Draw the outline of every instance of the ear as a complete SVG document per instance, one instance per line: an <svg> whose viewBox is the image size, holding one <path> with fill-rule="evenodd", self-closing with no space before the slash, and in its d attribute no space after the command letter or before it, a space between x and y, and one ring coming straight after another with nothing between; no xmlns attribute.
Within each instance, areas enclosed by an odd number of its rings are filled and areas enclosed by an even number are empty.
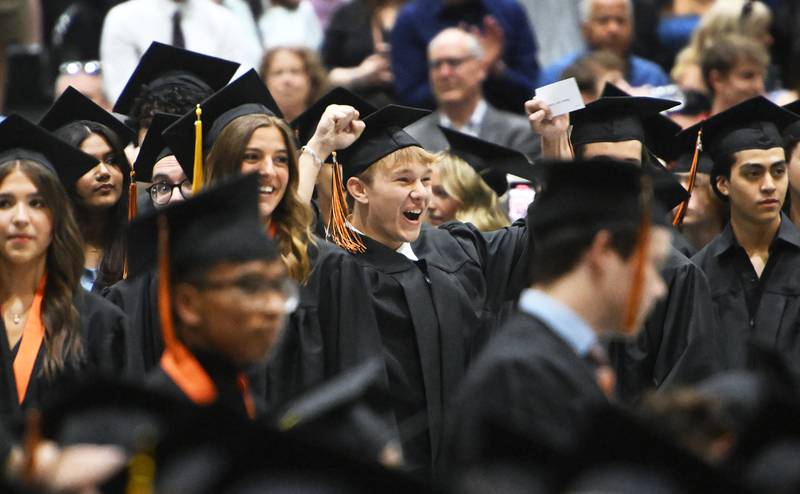
<svg viewBox="0 0 800 494"><path fill-rule="evenodd" d="M363 204L369 204L369 188L362 180L356 177L350 177L346 184L347 192L353 197L356 202Z"/></svg>
<svg viewBox="0 0 800 494"><path fill-rule="evenodd" d="M586 261L592 273L600 274L608 264L608 255L613 252L611 248L611 234L606 230L602 230L596 233L589 247L584 255Z"/></svg>
<svg viewBox="0 0 800 494"><path fill-rule="evenodd" d="M710 89L713 94L717 94L719 86L723 83L726 78L720 71L716 70L711 70L708 75L708 84L710 85Z"/></svg>
<svg viewBox="0 0 800 494"><path fill-rule="evenodd" d="M729 185L730 181L729 177L722 175L718 175L716 178L716 186L721 194L727 197L729 196Z"/></svg>
<svg viewBox="0 0 800 494"><path fill-rule="evenodd" d="M197 288L191 285L185 283L175 284L173 291L173 308L176 318L176 323L182 326L189 327L196 327L201 324L203 318L201 308L203 304L201 295Z"/></svg>

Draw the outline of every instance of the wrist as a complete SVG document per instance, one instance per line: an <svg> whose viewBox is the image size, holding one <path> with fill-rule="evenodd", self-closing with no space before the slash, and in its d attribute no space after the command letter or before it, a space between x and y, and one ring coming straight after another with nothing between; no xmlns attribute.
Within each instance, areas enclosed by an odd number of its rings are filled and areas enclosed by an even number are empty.
<svg viewBox="0 0 800 494"><path fill-rule="evenodd" d="M306 148L315 153L320 159L323 163L331 153L335 150L333 146L325 143L315 135L300 149Z"/></svg>
<svg viewBox="0 0 800 494"><path fill-rule="evenodd" d="M320 157L318 153L308 146L301 146L300 151L301 155L306 154L311 157L316 167L319 168L324 164L324 160Z"/></svg>

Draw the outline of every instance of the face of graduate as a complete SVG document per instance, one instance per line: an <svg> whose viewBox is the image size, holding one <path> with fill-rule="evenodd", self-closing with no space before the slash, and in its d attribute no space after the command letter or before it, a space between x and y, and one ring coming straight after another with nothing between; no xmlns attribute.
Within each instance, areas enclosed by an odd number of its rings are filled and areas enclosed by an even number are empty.
<svg viewBox="0 0 800 494"><path fill-rule="evenodd" d="M121 197L123 185L123 174L117 162L118 158L104 138L96 134L91 134L80 145L79 149L101 161L95 167L81 177L76 184L77 195L81 200L83 206L94 209L106 209L115 205Z"/></svg>
<svg viewBox="0 0 800 494"><path fill-rule="evenodd" d="M436 226L448 221L454 220L458 211L461 206L461 202L449 195L445 190L438 167L434 166L432 171L430 184L431 186L431 196L428 208L427 218L429 223Z"/></svg>
<svg viewBox="0 0 800 494"><path fill-rule="evenodd" d="M717 176L717 187L721 193L729 198L732 219L756 225L764 225L779 220L781 209L788 186L787 165L783 148L774 148L766 150L755 149L740 151L734 154L735 160L731 168L729 177Z"/></svg>
<svg viewBox="0 0 800 494"><path fill-rule="evenodd" d="M275 55L266 74L266 83L269 90L281 110L290 114L286 120L290 120L304 110L308 104L311 90L311 83L304 62L300 56L288 50L280 50Z"/></svg>
<svg viewBox="0 0 800 494"><path fill-rule="evenodd" d="M26 175L19 171L14 171L5 178L0 186L0 255L5 263L10 263L19 265L33 263L44 260L52 238L52 212L49 208L33 183Z"/></svg>
<svg viewBox="0 0 800 494"><path fill-rule="evenodd" d="M240 170L244 174L256 172L260 178L259 209L262 220L266 223L270 220L272 213L283 198L289 181L289 152L282 134L275 126L256 128L246 147Z"/></svg>
<svg viewBox="0 0 800 494"><path fill-rule="evenodd" d="M627 56L629 48L633 38L633 24L626 0L591 0L589 17L583 25L582 30L587 44L594 49L606 49L623 57Z"/></svg>
<svg viewBox="0 0 800 494"><path fill-rule="evenodd" d="M641 166L642 144L639 140L628 140L630 141L612 142L599 142L584 144L581 155L583 159L593 159L602 158L628 162Z"/></svg>
<svg viewBox="0 0 800 494"><path fill-rule="evenodd" d="M726 109L753 97L764 94L765 90L764 82L765 70L762 65L745 60L738 62L728 74L721 74L717 71L712 71L709 75L709 81L714 91L714 98L720 102L720 110Z"/></svg>
<svg viewBox="0 0 800 494"><path fill-rule="evenodd" d="M712 192L710 188L710 175L697 172L695 179L695 183L684 218L683 224L688 226L705 224L713 220L712 215ZM678 173L677 176L680 181L682 186L688 190L689 173Z"/></svg>
<svg viewBox="0 0 800 494"><path fill-rule="evenodd" d="M476 101L481 95L481 85L486 77L486 73L480 60L471 49L469 37L467 33L457 30L449 30L431 43L428 54L429 72L433 94L439 104L444 106Z"/></svg>
<svg viewBox="0 0 800 494"><path fill-rule="evenodd" d="M195 285L177 284L174 290L176 315L181 327L181 338L191 348L210 351L223 357L231 363L244 368L264 360L279 336L284 323L286 296L279 286L287 277L286 269L280 258L271 261L255 260L242 263L223 262L216 265L207 272L203 283Z"/></svg>
<svg viewBox="0 0 800 494"><path fill-rule="evenodd" d="M164 157L154 165L152 173L152 182L153 186L151 194L151 200L156 208L163 208L169 204L183 201L191 197L192 193L192 183L188 179L182 168L174 155L169 155ZM170 187L181 183L181 187Z"/></svg>
<svg viewBox="0 0 800 494"><path fill-rule="evenodd" d="M422 221L422 216L427 210L431 195L430 186L432 170L429 164L412 163L399 163L388 169L377 168L373 173L371 183L366 183L355 178L348 180L358 180L361 186L355 188L360 192L354 196L357 204L359 222L358 227L371 238L393 249L398 249L403 242L413 242L419 237Z"/></svg>

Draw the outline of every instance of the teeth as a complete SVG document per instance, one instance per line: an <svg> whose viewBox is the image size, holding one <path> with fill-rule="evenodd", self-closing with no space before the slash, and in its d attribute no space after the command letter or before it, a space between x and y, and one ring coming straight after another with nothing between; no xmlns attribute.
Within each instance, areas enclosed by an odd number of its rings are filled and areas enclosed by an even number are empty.
<svg viewBox="0 0 800 494"><path fill-rule="evenodd" d="M261 186L259 190L263 193L272 193L274 190L275 189L271 186Z"/></svg>

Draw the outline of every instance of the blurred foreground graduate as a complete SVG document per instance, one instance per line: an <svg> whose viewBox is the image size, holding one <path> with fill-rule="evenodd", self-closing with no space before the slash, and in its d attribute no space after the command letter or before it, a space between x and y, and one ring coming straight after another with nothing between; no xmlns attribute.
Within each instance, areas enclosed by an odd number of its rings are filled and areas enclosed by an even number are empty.
<svg viewBox="0 0 800 494"><path fill-rule="evenodd" d="M146 378L151 387L182 397L198 405L219 403L242 416L255 417L257 401L253 395L247 373L264 362L282 329L286 310L296 296L287 277L287 272L275 246L266 236L258 215L258 179L250 175L220 185L194 197L137 219L131 226L130 232L142 260L158 261L158 308L165 348L158 367ZM145 270L149 266L135 266L135 275Z"/></svg>
<svg viewBox="0 0 800 494"><path fill-rule="evenodd" d="M800 233L788 217L781 210L788 188L788 168L781 130L798 120L797 116L762 97L750 99L685 130L683 134L688 144L695 141L701 129L704 148L712 157L711 183L714 190L730 207L730 221L721 234L691 259L705 272L712 290L714 307L719 315L725 348L730 356L732 368L741 368L748 364L747 341L753 338L771 342L775 348L796 358L800 353L800 296L800 282L796 274L800 266Z"/></svg>
<svg viewBox="0 0 800 494"><path fill-rule="evenodd" d="M696 382L722 369L727 365L724 354L720 350L720 331L711 304L708 283L701 271L673 246L662 271L668 290L667 296L659 303L645 322L643 330L633 340L612 342L609 353L618 376L618 396L625 401L636 401L645 391ZM541 121L550 110L541 106L541 102L535 99L527 103L529 111L536 110L530 117L542 138L546 155L562 158L572 157L572 147L577 158L589 160L600 157L626 161L639 165L653 180L654 196L664 210L671 210L687 198L686 192L653 156L651 151L663 156L670 146L652 137L660 134L652 129L658 126L659 112L675 106L675 102L656 98L632 97L607 84L602 97L577 112ZM570 121L573 125L571 136L566 133ZM668 140L676 146L674 139Z"/></svg>
<svg viewBox="0 0 800 494"><path fill-rule="evenodd" d="M651 210L649 183L642 181L642 171L633 164L603 160L571 162L554 162L543 165L543 188L528 211L529 248L536 247L536 256L530 261L532 284L520 297L518 313L510 318L471 367L450 407L451 419L445 435L444 463L450 473L485 460L492 439L487 424L499 424L555 452L570 452L576 447L579 435L588 424L592 413L614 397L615 376L598 338L609 334L634 334L655 302L667 292L659 269L667 257L670 235L663 222L652 224L659 214Z"/></svg>
<svg viewBox="0 0 800 494"><path fill-rule="evenodd" d="M3 322L0 340L0 395L0 420L13 427L17 425L26 409L39 406L62 379L100 371L120 375L131 362L126 353L126 320L118 309L102 299L86 292L79 286L83 261L80 234L62 182L69 182L97 164L97 160L68 145L41 128L13 114L0 124L0 269L3 274L0 288Z"/></svg>

